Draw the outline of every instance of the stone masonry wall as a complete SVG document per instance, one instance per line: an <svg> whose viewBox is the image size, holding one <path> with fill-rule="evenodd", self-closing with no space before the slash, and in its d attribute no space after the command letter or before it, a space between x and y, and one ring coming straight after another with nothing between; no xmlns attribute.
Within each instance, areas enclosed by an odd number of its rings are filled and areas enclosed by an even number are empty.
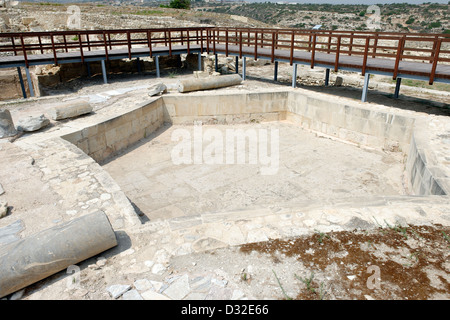
<svg viewBox="0 0 450 320"><path fill-rule="evenodd" d="M417 195L442 195L449 194L450 190L447 176L433 159L432 154L426 151L427 138L419 134L425 129L416 123L421 118L406 111L372 105L370 109L366 106L335 100L331 102L327 97L299 92L276 91L261 93L239 93L233 92L214 95L207 95L203 93L167 95L134 107L125 113L104 119L77 131L61 136L74 144L98 162L104 161L142 139L147 137L166 122L174 124L193 124L195 120L208 124L245 123L252 122L288 120L306 129L318 132L360 145L391 151L402 151L407 159L405 168L410 190Z"/></svg>
<svg viewBox="0 0 450 320"><path fill-rule="evenodd" d="M415 119L393 111L379 110L367 106L351 105L336 99L332 101L325 99L298 93L291 93L288 104L286 119L291 121L300 125L304 128L313 130L361 145L379 148L390 149L394 148L400 151L408 151L410 143Z"/></svg>
<svg viewBox="0 0 450 320"><path fill-rule="evenodd" d="M116 115L96 124L63 136L62 138L74 144L99 163L113 155L142 139L148 136L160 127L163 123L163 110L161 98L151 103L147 103L137 106L125 114L120 115Z"/></svg>

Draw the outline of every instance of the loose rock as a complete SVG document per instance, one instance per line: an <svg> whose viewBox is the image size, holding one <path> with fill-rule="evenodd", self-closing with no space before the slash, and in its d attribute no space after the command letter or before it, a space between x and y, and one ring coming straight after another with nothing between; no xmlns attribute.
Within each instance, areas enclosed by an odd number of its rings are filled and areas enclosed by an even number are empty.
<svg viewBox="0 0 450 320"><path fill-rule="evenodd" d="M343 78L338 76L337 75L335 82L335 84L333 85L338 86L342 86L343 84Z"/></svg>
<svg viewBox="0 0 450 320"><path fill-rule="evenodd" d="M2 218L6 216L8 211L8 203L4 201L0 201L0 218Z"/></svg>
<svg viewBox="0 0 450 320"><path fill-rule="evenodd" d="M17 129L18 131L31 132L36 131L40 129L45 127L50 124L50 122L43 114L38 117L34 117L30 116L26 118L20 119L17 123Z"/></svg>
<svg viewBox="0 0 450 320"><path fill-rule="evenodd" d="M163 83L158 83L154 85L150 87L149 86L149 91L148 95L151 96L152 96L165 93L167 92L167 88L165 84Z"/></svg>
<svg viewBox="0 0 450 320"><path fill-rule="evenodd" d="M131 289L131 286L129 285L113 285L107 288L107 290L112 298L116 299L123 295L126 292Z"/></svg>

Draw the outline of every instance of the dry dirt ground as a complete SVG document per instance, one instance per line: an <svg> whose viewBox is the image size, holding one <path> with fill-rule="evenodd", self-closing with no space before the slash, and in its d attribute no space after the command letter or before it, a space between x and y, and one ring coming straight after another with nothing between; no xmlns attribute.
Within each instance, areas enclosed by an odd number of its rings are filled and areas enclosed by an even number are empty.
<svg viewBox="0 0 450 320"><path fill-rule="evenodd" d="M218 270L231 283L238 284L246 297L252 299L381 299L446 299L450 299L450 227L435 225L421 226L389 225L384 221L378 221L378 228L322 233L316 229L309 235L292 239L273 240L172 258L166 273L167 277L185 272L200 274ZM449 115L449 109L444 106L449 97L418 91L414 99L403 97L397 100L392 98L391 92L369 91L369 101L432 114ZM106 90L150 84L159 81L151 75L110 76L110 84L104 85L99 77L88 80L77 80L54 94L67 93L64 97L89 94ZM248 68L249 78L239 89L246 90L263 90L269 87L290 86L289 82L274 83L270 80L273 70L269 65L262 68ZM25 290L23 299L36 299L35 293L57 281L64 281L69 276L63 271L48 279L32 285ZM359 100L361 89L342 87L302 86L309 89L338 94ZM53 98L49 98L16 104L16 112L35 112ZM98 273L88 266L96 262L96 256L80 264L82 271L81 276L90 279ZM72 299L108 299L108 295L89 294L91 288L87 287L84 294ZM113 253L106 253L107 265L115 261ZM174 82L179 78L190 75L180 74L163 81ZM61 292L54 292L45 298L59 299ZM290 67L280 70L289 74ZM103 107L117 100L111 99ZM434 107L428 99L436 102ZM129 98L132 93L123 96Z"/></svg>
<svg viewBox="0 0 450 320"><path fill-rule="evenodd" d="M219 268L232 275L253 293L256 299L317 300L409 300L450 299L450 263L449 259L450 249L449 227L437 226L387 226L383 221L383 226L373 229L322 233L318 231L311 235L302 237L247 244L233 248L216 250L187 257L179 257L172 261L172 268L180 270L184 267L192 272L212 270Z"/></svg>

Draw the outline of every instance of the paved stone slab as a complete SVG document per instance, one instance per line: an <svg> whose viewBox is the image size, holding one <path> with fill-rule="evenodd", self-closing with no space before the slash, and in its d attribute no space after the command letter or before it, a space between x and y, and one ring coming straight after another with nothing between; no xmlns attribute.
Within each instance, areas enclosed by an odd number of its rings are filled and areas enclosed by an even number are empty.
<svg viewBox="0 0 450 320"><path fill-rule="evenodd" d="M133 289L128 291L124 293L123 292L122 299L125 300L144 300L142 296L141 296L137 290Z"/></svg>
<svg viewBox="0 0 450 320"><path fill-rule="evenodd" d="M151 290L148 290L142 293L142 298L143 296L144 300L172 300L166 296L162 294L160 294Z"/></svg>
<svg viewBox="0 0 450 320"><path fill-rule="evenodd" d="M115 285L109 286L107 289L108 293L110 294L112 298L116 299L123 295L126 292L131 289L131 286L129 285L123 285L117 284Z"/></svg>
<svg viewBox="0 0 450 320"><path fill-rule="evenodd" d="M168 288L163 291L163 293L173 300L180 300L187 296L191 290L189 284L189 282L188 275L186 274L180 277L171 284L170 284Z"/></svg>

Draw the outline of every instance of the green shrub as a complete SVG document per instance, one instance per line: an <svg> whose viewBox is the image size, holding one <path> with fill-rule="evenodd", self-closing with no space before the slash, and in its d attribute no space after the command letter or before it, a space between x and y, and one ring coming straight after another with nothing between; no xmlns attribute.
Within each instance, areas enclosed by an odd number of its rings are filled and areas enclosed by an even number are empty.
<svg viewBox="0 0 450 320"><path fill-rule="evenodd" d="M441 23L439 22L433 22L429 24L428 27L430 29L434 28L438 28L441 27Z"/></svg>
<svg viewBox="0 0 450 320"><path fill-rule="evenodd" d="M416 20L412 17L408 17L410 18L407 20L406 19L406 24L411 24Z"/></svg>
<svg viewBox="0 0 450 320"><path fill-rule="evenodd" d="M191 6L190 0L171 0L170 4L169 2L169 6L170 8L181 9L190 9L190 4Z"/></svg>

